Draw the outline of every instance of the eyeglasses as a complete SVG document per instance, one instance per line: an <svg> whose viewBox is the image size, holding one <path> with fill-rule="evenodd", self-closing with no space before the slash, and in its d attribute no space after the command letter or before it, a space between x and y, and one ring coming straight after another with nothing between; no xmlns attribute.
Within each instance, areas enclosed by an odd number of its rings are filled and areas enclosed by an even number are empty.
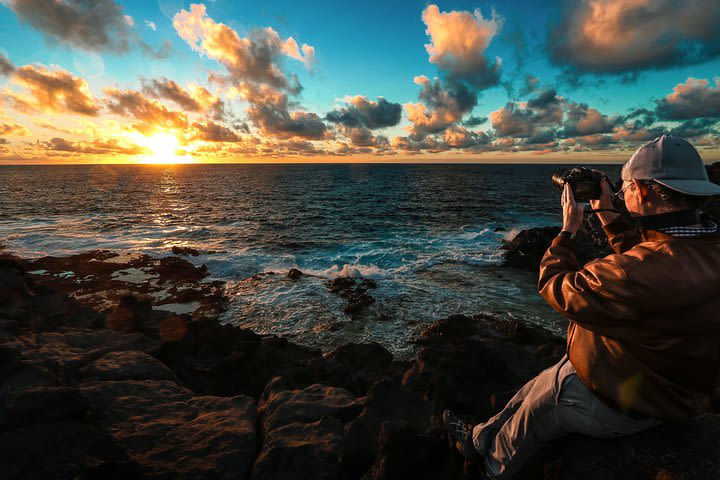
<svg viewBox="0 0 720 480"><path fill-rule="evenodd" d="M624 194L625 190L626 190L632 186L633 186L633 183L631 182L625 187L618 191L613 194L613 198L616 195L619 200L624 201Z"/></svg>

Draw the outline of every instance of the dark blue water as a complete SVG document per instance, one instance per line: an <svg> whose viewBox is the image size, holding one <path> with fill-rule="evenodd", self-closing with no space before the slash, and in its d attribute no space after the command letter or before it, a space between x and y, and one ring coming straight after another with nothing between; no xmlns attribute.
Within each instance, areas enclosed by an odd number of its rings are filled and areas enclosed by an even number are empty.
<svg viewBox="0 0 720 480"><path fill-rule="evenodd" d="M214 278L226 280L232 301L225 320L261 331L282 334L303 342L324 347L352 341L377 340L400 354L409 352L409 337L424 323L454 313L491 313L559 329L559 321L537 294L532 275L499 267L501 241L524 228L560 223L559 194L549 181L557 167L552 165L182 165L174 166L0 166L0 242L22 256L63 255L98 248L166 255L172 245L185 245L212 252L191 260L208 265ZM379 287L374 294L378 302L364 314L353 319L342 314L343 300L327 292L323 279L341 275L376 278ZM322 277L293 282L280 275L252 278L257 273L271 271L284 273L293 266ZM605 169L616 175L617 166Z"/></svg>

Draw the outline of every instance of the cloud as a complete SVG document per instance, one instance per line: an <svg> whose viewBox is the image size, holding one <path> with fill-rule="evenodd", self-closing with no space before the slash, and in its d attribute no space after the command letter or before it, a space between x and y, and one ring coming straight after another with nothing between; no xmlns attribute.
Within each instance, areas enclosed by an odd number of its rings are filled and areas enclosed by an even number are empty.
<svg viewBox="0 0 720 480"><path fill-rule="evenodd" d="M132 144L124 144L116 139L110 139L106 140L96 139L89 141L72 142L60 137L55 137L50 140L45 142L40 142L40 145L46 150L81 154L92 155L108 155L112 154L133 155L147 154L150 153L147 148Z"/></svg>
<svg viewBox="0 0 720 480"><path fill-rule="evenodd" d="M204 5L192 4L189 11L183 10L174 16L173 25L179 36L195 50L214 59L224 66L228 74L226 78L212 73L212 80L225 86L232 85L231 90L249 103L246 112L252 123L266 135L279 139L325 139L328 134L327 126L317 114L300 110L297 104L288 95L297 95L302 89L296 76L288 76L282 69L282 61L286 56L300 61L309 67L314 60L314 48L304 43L301 48L292 36L284 40L270 27L251 30L246 37L240 37L233 29L208 17Z"/></svg>
<svg viewBox="0 0 720 480"><path fill-rule="evenodd" d="M232 29L224 24L215 22L212 18L207 17L205 5L192 4L189 11L183 9L173 17L173 25L179 36L189 44L193 49L218 61L227 69L234 82L247 81L266 84L279 88L298 91L297 79L291 82L281 69L279 64L283 55L288 56L309 65L314 57L314 48L303 44L302 55L298 49L298 43L291 37L283 41L271 27L251 30L246 38L241 37Z"/></svg>
<svg viewBox="0 0 720 480"><path fill-rule="evenodd" d="M718 132L718 120L706 118L696 118L685 121L668 132L672 135L684 138L692 138L701 137L707 135L719 136L720 132Z"/></svg>
<svg viewBox="0 0 720 480"><path fill-rule="evenodd" d="M144 21L144 22L147 28L152 29L150 30L156 31L157 29L155 22L147 20Z"/></svg>
<svg viewBox="0 0 720 480"><path fill-rule="evenodd" d="M187 114L170 109L162 103L147 99L141 92L133 90L119 90L115 88L106 88L105 92L107 96L106 102L108 110L113 113L137 120L141 123L132 125L134 129L146 134L154 131L158 128L186 128L188 124Z"/></svg>
<svg viewBox="0 0 720 480"><path fill-rule="evenodd" d="M501 68L501 60L497 58L491 61L486 58L485 51L494 37L501 27L501 22L494 13L490 19L484 19L478 8L473 12L459 11L441 12L436 5L428 5L422 13L422 18L427 27L426 32L431 37L431 43L424 45L430 56L429 61L437 65L440 70L446 74L449 80L469 84L480 89L498 84Z"/></svg>
<svg viewBox="0 0 720 480"><path fill-rule="evenodd" d="M685 83L678 84L673 88L673 92L662 99L656 101L656 113L661 119L676 120L683 120L708 117L720 117L720 79L716 79L714 87L710 85L708 80L691 78L687 79Z"/></svg>
<svg viewBox="0 0 720 480"><path fill-rule="evenodd" d="M488 120L488 117L472 116L468 118L461 122L463 126L468 127L475 127L480 125L484 123Z"/></svg>
<svg viewBox="0 0 720 480"><path fill-rule="evenodd" d="M461 120L462 116L473 109L477 102L477 96L464 85L445 85L438 79L431 80L425 76L414 77L414 82L422 87L419 96L421 103L408 103L403 104L408 114L408 120L413 124L408 128L412 138L417 141L421 140L428 135L441 132L453 124Z"/></svg>
<svg viewBox="0 0 720 480"><path fill-rule="evenodd" d="M157 98L164 98L172 101L187 111L198 113L205 113L209 114L216 120L222 119L224 115L225 106L223 101L218 97L210 93L208 90L201 86L190 84L188 89L183 88L174 81L163 77L162 78L143 81L143 92L147 95Z"/></svg>
<svg viewBox="0 0 720 480"><path fill-rule="evenodd" d="M132 24L132 18L123 14L123 8L113 0L4 0L3 3L11 9L20 20L28 23L48 37L87 51L109 50L122 53L128 50Z"/></svg>
<svg viewBox="0 0 720 480"><path fill-rule="evenodd" d="M195 122L192 124L193 132L191 138L193 140L199 140L209 142L239 142L243 141L243 138L230 129L220 124L210 121L204 122Z"/></svg>
<svg viewBox="0 0 720 480"><path fill-rule="evenodd" d="M0 75L9 76L13 72L15 68L11 61L7 57L0 53Z"/></svg>
<svg viewBox="0 0 720 480"><path fill-rule="evenodd" d="M328 133L326 125L318 115L312 112L294 111L289 110L290 103L287 95L266 85L254 86L247 83L240 94L250 103L246 111L249 119L267 136L283 139L298 137L305 139L325 139Z"/></svg>
<svg viewBox="0 0 720 480"><path fill-rule="evenodd" d="M87 83L83 78L77 77L65 70L59 69L51 70L41 65L27 65L15 69L10 77L15 85L25 90L21 94L7 89L2 92L2 96L13 104L14 109L28 113L37 111L49 113L75 113L90 116L98 115L99 109L91 93Z"/></svg>
<svg viewBox="0 0 720 480"><path fill-rule="evenodd" d="M589 135L612 132L614 127L621 122L621 117L610 117L600 112L594 108L590 108L587 104L574 102L569 104L567 116L562 135L566 137L581 135Z"/></svg>
<svg viewBox="0 0 720 480"><path fill-rule="evenodd" d="M523 86L519 93L520 96L528 95L537 92L540 80L539 78L529 74L528 73L525 77Z"/></svg>
<svg viewBox="0 0 720 480"><path fill-rule="evenodd" d="M479 131L481 132L472 131L460 126L454 126L445 130L444 137L446 145L450 148L466 148L489 144L491 139L486 133Z"/></svg>
<svg viewBox="0 0 720 480"><path fill-rule="evenodd" d="M29 130L25 127L21 125L14 123L0 123L0 135L4 135L29 136L30 134Z"/></svg>
<svg viewBox="0 0 720 480"><path fill-rule="evenodd" d="M706 0L585 0L573 2L568 2L561 21L549 32L548 43L550 53L555 62L563 64L582 72L605 73L635 72L645 69L659 69L704 62L720 55L720 30L716 27L720 22L720 3Z"/></svg>
<svg viewBox="0 0 720 480"><path fill-rule="evenodd" d="M363 127L345 127L344 135L349 138L352 145L360 147L386 147L389 145L389 141L387 137L383 135L374 135L370 129Z"/></svg>
<svg viewBox="0 0 720 480"><path fill-rule="evenodd" d="M168 58L173 54L174 50L172 44L169 40L165 40L160 48L155 48L143 41L139 41L139 45L144 55L160 60L163 60Z"/></svg>
<svg viewBox="0 0 720 480"><path fill-rule="evenodd" d="M461 121L463 116L475 107L479 91L498 84L502 66L500 57L490 61L486 56L486 50L494 37L501 29L502 21L493 13L491 18L485 19L478 8L474 12L460 11L441 12L436 5L428 5L421 15L431 42L425 45L430 61L438 66L440 77L431 80L426 76L416 76L413 81L421 87L419 98L420 102L403 104L411 124L407 129L410 135L408 141L398 140L404 149L429 148L433 150L448 148L441 139L423 141L429 136L442 133Z"/></svg>
<svg viewBox="0 0 720 480"><path fill-rule="evenodd" d="M337 108L326 115L325 120L348 127L365 127L369 129L376 129L394 126L401 122L402 106L398 103L394 103L388 102L385 98L380 97L375 101L370 100L366 97L358 95L353 97L347 96L344 99L344 106Z"/></svg>
<svg viewBox="0 0 720 480"><path fill-rule="evenodd" d="M557 96L555 89L549 89L538 93L538 95L527 102L509 102L503 107L490 113L490 119L493 127L500 137L519 137L528 138L536 134L538 127L550 125L560 125L563 119L563 108L566 104L565 100Z"/></svg>

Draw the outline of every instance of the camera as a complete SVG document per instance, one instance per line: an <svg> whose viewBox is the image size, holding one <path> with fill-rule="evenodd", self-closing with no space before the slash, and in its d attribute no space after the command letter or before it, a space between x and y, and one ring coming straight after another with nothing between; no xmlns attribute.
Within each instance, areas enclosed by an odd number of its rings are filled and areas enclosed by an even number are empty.
<svg viewBox="0 0 720 480"><path fill-rule="evenodd" d="M569 184L572 190L574 197L577 202L583 202L595 199L599 199L601 194L601 181L606 175L598 173L587 167L574 167L570 169L560 169L553 174L552 179L553 184L562 190L565 184Z"/></svg>

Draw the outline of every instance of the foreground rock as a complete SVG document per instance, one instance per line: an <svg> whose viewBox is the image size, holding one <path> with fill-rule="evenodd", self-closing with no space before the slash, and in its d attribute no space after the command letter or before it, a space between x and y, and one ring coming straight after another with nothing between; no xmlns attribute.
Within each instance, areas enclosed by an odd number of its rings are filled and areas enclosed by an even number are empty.
<svg viewBox="0 0 720 480"><path fill-rule="evenodd" d="M190 391L171 381L146 380L142 381L101 381L82 384L79 389L88 400L97 423L126 451L129 457L141 465L148 476L169 476L184 478L247 478L256 454L255 417L255 403L252 398L245 396L223 398L219 397L196 396Z"/></svg>
<svg viewBox="0 0 720 480"><path fill-rule="evenodd" d="M564 340L540 328L483 316L453 316L429 325L416 339L418 353L412 361L397 361L379 344L349 344L326 354L278 338L220 324L209 308L181 314L167 312L126 281L118 283L108 265L94 266L116 256L94 253L89 260L52 260L45 266L100 268L106 280L84 287L84 295L69 297L72 284L47 273L25 274L22 261L0 256L0 456L4 478L111 478L398 479L464 479L462 458L448 446L438 417L448 407L479 423L495 412L516 389L564 354ZM628 439L604 441L579 438L557 443L548 458L527 469L520 478L659 479L718 478L718 415L714 414L693 421L667 425ZM163 290L187 284L187 279L165 273ZM221 285L217 295L200 287L200 294L210 304L223 296ZM96 304L93 289L108 287L115 291ZM172 264L198 278L204 274L188 263ZM600 464L598 455L614 461Z"/></svg>
<svg viewBox="0 0 720 480"><path fill-rule="evenodd" d="M547 480L574 480L580 478L586 480L600 480L628 478L663 480L720 479L720 447L718 443L720 436L720 414L709 414L690 421L667 424L631 437L608 441L577 436L562 441L558 447L560 458L552 465L554 472Z"/></svg>

